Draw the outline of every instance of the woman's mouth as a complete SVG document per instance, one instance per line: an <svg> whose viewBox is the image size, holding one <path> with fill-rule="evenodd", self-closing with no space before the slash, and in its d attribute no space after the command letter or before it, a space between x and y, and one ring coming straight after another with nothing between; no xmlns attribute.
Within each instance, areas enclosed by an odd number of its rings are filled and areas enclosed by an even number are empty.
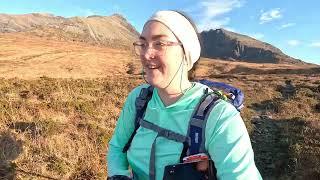
<svg viewBox="0 0 320 180"><path fill-rule="evenodd" d="M151 69L158 69L159 67L160 66L152 65L147 65L146 68Z"/></svg>

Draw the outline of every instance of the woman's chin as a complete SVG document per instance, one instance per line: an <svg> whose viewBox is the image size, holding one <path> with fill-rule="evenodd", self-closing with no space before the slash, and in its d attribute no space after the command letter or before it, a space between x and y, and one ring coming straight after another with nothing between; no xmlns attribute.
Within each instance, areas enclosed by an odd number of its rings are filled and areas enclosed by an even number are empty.
<svg viewBox="0 0 320 180"><path fill-rule="evenodd" d="M161 86L163 83L163 78L164 78L161 72L160 74L158 71L152 70L154 71L150 70L152 71L147 72L149 71L146 71L145 78L147 82L151 85L155 87L161 87Z"/></svg>
<svg viewBox="0 0 320 180"><path fill-rule="evenodd" d="M146 79L149 84L153 86L157 86L158 85L158 81L155 79L152 78L148 78Z"/></svg>
<svg viewBox="0 0 320 180"><path fill-rule="evenodd" d="M161 84L162 81L159 79L155 77L156 78L148 77L150 78L147 77L146 79L149 84L153 86L158 88L161 87L162 82Z"/></svg>

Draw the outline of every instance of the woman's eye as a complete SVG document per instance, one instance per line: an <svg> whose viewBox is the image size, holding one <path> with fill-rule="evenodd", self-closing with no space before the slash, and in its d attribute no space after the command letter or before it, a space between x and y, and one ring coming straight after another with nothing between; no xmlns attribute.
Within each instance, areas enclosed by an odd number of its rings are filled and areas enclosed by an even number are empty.
<svg viewBox="0 0 320 180"><path fill-rule="evenodd" d="M141 43L143 42L139 43L138 42L138 46L145 47L148 45L145 43Z"/></svg>
<svg viewBox="0 0 320 180"><path fill-rule="evenodd" d="M159 41L160 42L155 42L155 45L158 46L163 46L167 45L163 42Z"/></svg>

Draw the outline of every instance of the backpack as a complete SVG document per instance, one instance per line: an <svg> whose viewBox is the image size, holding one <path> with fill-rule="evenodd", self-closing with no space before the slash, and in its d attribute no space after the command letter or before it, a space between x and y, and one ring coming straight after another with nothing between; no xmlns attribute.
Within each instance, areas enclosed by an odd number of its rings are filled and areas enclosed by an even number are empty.
<svg viewBox="0 0 320 180"><path fill-rule="evenodd" d="M202 84L209 86L212 90L220 92L224 100L228 101L229 102L239 111L244 107L243 102L244 104L244 93L239 89L230 85L220 82L214 82L209 80L203 79L199 81Z"/></svg>
<svg viewBox="0 0 320 180"><path fill-rule="evenodd" d="M145 111L150 100L152 96L153 91L154 87L150 86L141 90L139 95L136 99L135 104L136 107L135 126L134 130L125 146L122 151L124 154L129 149L132 141L137 131L140 126L157 132L159 137L164 137L170 140L178 142L183 143L183 149L180 158L180 162L183 162L183 158L187 156L194 155L202 153L206 153L205 146L205 132L206 122L209 115L211 111L218 102L219 99L222 99L232 104L239 112L243 106L244 95L240 89L234 87L224 83L210 81L208 80L200 80L199 82L210 87L214 91L210 93L208 88L205 90L204 94L201 98L192 115L190 120L188 129L187 136L182 135L172 131L158 126L143 119ZM155 178L155 146L156 138L155 140L151 149L151 154L149 172L149 179L154 180ZM213 163L212 170L216 175L216 170ZM216 179L216 177L211 177L211 179Z"/></svg>

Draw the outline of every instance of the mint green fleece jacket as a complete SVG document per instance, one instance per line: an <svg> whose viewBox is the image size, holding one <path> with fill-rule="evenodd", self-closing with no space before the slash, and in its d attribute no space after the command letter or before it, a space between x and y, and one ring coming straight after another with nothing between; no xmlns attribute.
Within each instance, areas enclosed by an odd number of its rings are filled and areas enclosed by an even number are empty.
<svg viewBox="0 0 320 180"><path fill-rule="evenodd" d="M218 179L222 180L227 179L236 179L251 180L262 179L254 161L254 156L248 133L239 112L233 106L227 102L220 100L220 102L214 107L209 116L205 131L205 147L215 164ZM119 118L113 135L109 143L109 148L107 158L108 176L119 175L124 175L131 176L133 170L136 179L143 180L148 179L149 175L149 165L151 146L157 135L154 131L140 127L135 136L127 153L122 153L122 149L127 142L134 129L134 120L136 111L135 104L135 100L143 87L147 87L147 85L141 85L133 90L128 96ZM153 123L159 126L181 134L186 136L190 118L196 106L199 102L207 86L198 83L194 83L192 88L187 91L177 102L166 107L163 103L159 96L155 87L152 98L149 102L144 118L145 120ZM183 147L182 143L175 142L159 136L156 141L156 180L162 180L165 166L174 164L179 162L180 155Z"/></svg>

